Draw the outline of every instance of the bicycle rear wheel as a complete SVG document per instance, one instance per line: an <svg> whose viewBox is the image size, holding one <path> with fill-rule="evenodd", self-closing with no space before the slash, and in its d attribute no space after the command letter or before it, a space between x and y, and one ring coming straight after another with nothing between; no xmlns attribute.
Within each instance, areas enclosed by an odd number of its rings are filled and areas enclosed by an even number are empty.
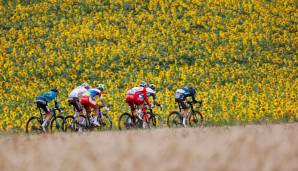
<svg viewBox="0 0 298 171"><path fill-rule="evenodd" d="M107 114L103 114L102 118L98 117L97 119L100 124L100 130L111 130L112 128L112 121L111 117Z"/></svg>
<svg viewBox="0 0 298 171"><path fill-rule="evenodd" d="M134 128L135 126L133 122L133 119L129 113L122 113L124 114L120 115L118 122L118 126L119 130L126 130Z"/></svg>
<svg viewBox="0 0 298 171"><path fill-rule="evenodd" d="M62 116L57 116L53 118L52 118L50 126L50 129L52 133L64 131L64 117Z"/></svg>
<svg viewBox="0 0 298 171"><path fill-rule="evenodd" d="M66 118L65 116L64 125L64 131L67 132L76 132L78 130L77 127L76 121L74 117L75 116L67 116Z"/></svg>
<svg viewBox="0 0 298 171"><path fill-rule="evenodd" d="M167 124L169 128L176 128L183 127L182 120L183 118L179 112L175 111L173 112L171 112L167 119Z"/></svg>
<svg viewBox="0 0 298 171"><path fill-rule="evenodd" d="M153 128L162 128L163 126L163 121L160 115L156 114L152 114L151 116L150 114L149 123L150 121L150 126Z"/></svg>
<svg viewBox="0 0 298 171"><path fill-rule="evenodd" d="M33 116L27 121L26 126L26 133L43 133L42 126L41 128L42 123L41 119L39 118L41 117Z"/></svg>
<svg viewBox="0 0 298 171"><path fill-rule="evenodd" d="M195 111L191 116L190 114L189 121L189 125L192 127L197 127L201 125L202 127L203 123L203 116L200 111Z"/></svg>

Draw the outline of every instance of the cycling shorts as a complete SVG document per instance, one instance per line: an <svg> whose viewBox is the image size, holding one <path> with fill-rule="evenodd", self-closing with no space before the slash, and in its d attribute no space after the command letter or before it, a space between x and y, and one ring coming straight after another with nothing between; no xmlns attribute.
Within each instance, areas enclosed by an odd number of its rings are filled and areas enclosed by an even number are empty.
<svg viewBox="0 0 298 171"><path fill-rule="evenodd" d="M36 103L37 107L43 109L45 112L46 113L50 112L50 110L48 106L47 107L47 102L42 100L37 100Z"/></svg>
<svg viewBox="0 0 298 171"><path fill-rule="evenodd" d="M85 107L89 107L94 108L98 105L96 103L91 97L87 96L83 96L80 101L80 105L81 104Z"/></svg>
<svg viewBox="0 0 298 171"><path fill-rule="evenodd" d="M179 108L184 109L188 109L189 108L186 100L184 99L180 99L176 98L175 100L178 104Z"/></svg>
<svg viewBox="0 0 298 171"><path fill-rule="evenodd" d="M140 105L144 103L144 99L140 97L140 96L135 94L133 95L128 94L127 96L126 94L126 102L130 104Z"/></svg>
<svg viewBox="0 0 298 171"><path fill-rule="evenodd" d="M71 97L73 98L68 98L68 102L70 106L71 105L74 107L75 111L80 112L84 109L82 109L82 104L81 106L79 98L75 97Z"/></svg>

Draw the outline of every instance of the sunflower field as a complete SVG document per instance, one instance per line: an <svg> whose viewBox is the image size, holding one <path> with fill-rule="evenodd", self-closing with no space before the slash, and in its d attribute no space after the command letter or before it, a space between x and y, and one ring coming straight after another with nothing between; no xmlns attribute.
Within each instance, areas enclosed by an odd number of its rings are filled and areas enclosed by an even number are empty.
<svg viewBox="0 0 298 171"><path fill-rule="evenodd" d="M73 110L68 106L67 95L74 88L85 81L93 86L99 83L105 84L106 88L103 96L112 107L110 112L115 124L121 112L130 111L124 100L127 90L138 85L140 81L145 80L156 85L158 101L165 106L162 110L155 108L164 118L177 107L174 102L174 93L176 89L192 83L197 89L197 99L203 99L202 111L208 124L215 125L287 122L293 122L298 120L298 59L297 55L298 39L298 13L296 0L136 0L2 0L0 4L0 94L0 131L23 131L29 117L39 113L34 102L36 96L52 87L58 87L60 105L66 107L69 114Z"/></svg>

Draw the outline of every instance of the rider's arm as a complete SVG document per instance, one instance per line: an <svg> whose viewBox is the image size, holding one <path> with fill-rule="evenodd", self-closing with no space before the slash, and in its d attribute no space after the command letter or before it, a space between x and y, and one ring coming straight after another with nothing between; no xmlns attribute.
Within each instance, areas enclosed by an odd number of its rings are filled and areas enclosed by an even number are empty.
<svg viewBox="0 0 298 171"><path fill-rule="evenodd" d="M99 97L102 105L106 107L107 107L105 101L102 96L101 94L100 97Z"/></svg>
<svg viewBox="0 0 298 171"><path fill-rule="evenodd" d="M145 87L143 91L144 95L144 99L147 105L151 108L148 97L147 96L147 92Z"/></svg>
<svg viewBox="0 0 298 171"><path fill-rule="evenodd" d="M162 106L155 100L154 99L154 104L157 106Z"/></svg>
<svg viewBox="0 0 298 171"><path fill-rule="evenodd" d="M102 104L102 105L106 107L106 105L104 99L100 99L100 100Z"/></svg>
<svg viewBox="0 0 298 171"><path fill-rule="evenodd" d="M153 93L152 93L151 97L152 95L154 105L160 106L160 105L157 101L156 95L157 94Z"/></svg>

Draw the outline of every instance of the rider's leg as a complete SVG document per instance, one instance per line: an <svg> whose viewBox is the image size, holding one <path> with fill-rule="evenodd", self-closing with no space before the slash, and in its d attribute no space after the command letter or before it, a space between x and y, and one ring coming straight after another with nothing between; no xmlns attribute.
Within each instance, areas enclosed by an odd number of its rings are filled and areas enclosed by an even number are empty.
<svg viewBox="0 0 298 171"><path fill-rule="evenodd" d="M79 98L75 98L74 101L74 106L73 104L74 108L75 116L74 115L75 118L79 116L81 113L82 115L83 107L80 103L80 102Z"/></svg>
<svg viewBox="0 0 298 171"><path fill-rule="evenodd" d="M45 113L45 118L42 124L42 128L45 132L47 130L45 129L48 124L49 121L51 117L51 114L46 102L39 101L38 103L37 101L37 106L43 109Z"/></svg>
<svg viewBox="0 0 298 171"><path fill-rule="evenodd" d="M143 110L143 104L141 104L137 106L138 108L138 117L140 120L144 120L143 119L144 114L142 108Z"/></svg>
<svg viewBox="0 0 298 171"><path fill-rule="evenodd" d="M186 119L187 119L189 114L188 109L184 109L182 110L183 118L182 123L185 128L186 125Z"/></svg>
<svg viewBox="0 0 298 171"><path fill-rule="evenodd" d="M136 108L134 104L132 104L131 111L131 115L133 123L135 123L136 113L135 115L136 111Z"/></svg>
<svg viewBox="0 0 298 171"><path fill-rule="evenodd" d="M45 115L45 119L42 125L43 129L45 129L45 128L48 124L49 121L51 117L51 113L49 112L48 111Z"/></svg>
<svg viewBox="0 0 298 171"><path fill-rule="evenodd" d="M146 107L143 103L142 107L143 105L142 109L143 115L144 113L143 118L143 128L147 128L145 127L149 126L149 117L146 110Z"/></svg>
<svg viewBox="0 0 298 171"><path fill-rule="evenodd" d="M181 103L182 112L183 118L182 123L185 128L186 126L186 121L188 117L189 113L188 111L189 111L188 107L187 106L186 101L185 101Z"/></svg>
<svg viewBox="0 0 298 171"><path fill-rule="evenodd" d="M129 106L131 110L131 116L133 123L135 123L136 113L135 115L136 111L136 108L137 106L135 102L136 102L135 95L129 94L127 95L126 96L126 101Z"/></svg>
<svg viewBox="0 0 298 171"><path fill-rule="evenodd" d="M95 114L93 124L97 126L101 125L100 124L98 121L99 111L99 107L97 103L94 107L94 112Z"/></svg>

